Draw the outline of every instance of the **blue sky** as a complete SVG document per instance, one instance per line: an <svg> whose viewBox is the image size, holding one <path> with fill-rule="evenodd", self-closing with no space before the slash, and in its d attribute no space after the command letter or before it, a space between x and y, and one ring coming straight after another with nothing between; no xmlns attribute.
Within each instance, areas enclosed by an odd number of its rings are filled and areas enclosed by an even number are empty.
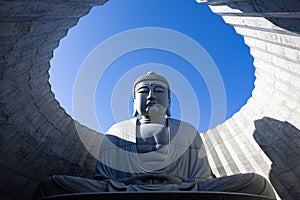
<svg viewBox="0 0 300 200"><path fill-rule="evenodd" d="M114 35L131 29L147 27L155 27L173 30L195 40L206 51L217 66L223 80L226 94L226 118L230 117L240 109L249 98L254 87L254 74L253 59L250 55L249 49L244 43L242 37L238 35L232 27L226 24L221 17L212 13L206 5L198 3L194 0L125 0L119 1L111 0L103 6L93 8L88 15L79 20L78 25L70 29L66 37L62 39L59 46L54 52L54 56L51 61L50 82L55 96L68 114L73 115L72 98L75 80L79 69L95 47ZM113 89L128 72L143 64L146 72L150 62L169 67L180 74L188 81L197 97L200 115L198 128L200 132L207 130L211 126L215 126L216 124L210 125L212 100L208 87L201 74L196 71L188 60L171 52L159 49L147 48L133 51L119 57L108 66L98 82L95 98L95 111L101 127L93 127L85 122L81 122L94 129L105 132L111 125L117 121L112 110ZM172 93L172 102L171 107L172 117L188 121L189 119L182 118L182 110L181 103L188 103L189 99L180 99L177 95L184 95L185 89L183 83L181 88L177 88L177 94ZM130 118L132 111L132 99L121 98L116 101L126 101L127 108L124 115L117 119ZM106 56L104 52L99 58L99 69L101 66L101 60ZM108 51L115 51L111 47ZM177 41L173 41L175 46ZM210 66L201 66L205 68ZM225 120L217 122L221 123Z"/></svg>

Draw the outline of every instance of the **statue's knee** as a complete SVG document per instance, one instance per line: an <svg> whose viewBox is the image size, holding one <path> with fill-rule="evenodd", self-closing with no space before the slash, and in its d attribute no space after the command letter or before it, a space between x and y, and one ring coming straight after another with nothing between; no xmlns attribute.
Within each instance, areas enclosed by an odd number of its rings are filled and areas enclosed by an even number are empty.
<svg viewBox="0 0 300 200"><path fill-rule="evenodd" d="M276 197L273 189L271 185L268 181L267 179L262 176L258 174L252 173L253 177L252 185L253 184L254 186L254 183L256 187L260 189L260 190L259 194L265 196L275 199L276 199Z"/></svg>
<svg viewBox="0 0 300 200"><path fill-rule="evenodd" d="M46 185L50 184L53 180L52 181L52 177L48 177L44 179L43 179L38 186L35 191L33 198L33 200L37 200L38 199L43 198L45 197L44 192L45 185Z"/></svg>
<svg viewBox="0 0 300 200"><path fill-rule="evenodd" d="M54 176L50 176L46 178L41 182L40 186L41 184L41 189L48 189L50 186L51 188L55 186L56 184L54 180Z"/></svg>
<svg viewBox="0 0 300 200"><path fill-rule="evenodd" d="M44 184L48 184L53 182L53 176L50 176L42 180L41 184L44 185Z"/></svg>
<svg viewBox="0 0 300 200"><path fill-rule="evenodd" d="M66 192L64 188L60 187L59 184L56 183L54 179L54 176L50 176L42 180L42 181L37 188L34 195L33 199L38 199L53 195L59 194L63 194ZM64 177L61 175L56 175L55 178L60 177Z"/></svg>
<svg viewBox="0 0 300 200"><path fill-rule="evenodd" d="M253 181L254 179L253 184L259 185L257 186L261 187L271 187L270 183L267 181L267 179L262 176L258 174L252 173L253 177Z"/></svg>
<svg viewBox="0 0 300 200"><path fill-rule="evenodd" d="M266 179L262 176L258 174L254 173L251 173L252 177L253 176L252 180L253 178L253 183L259 185L260 186L264 186L266 182Z"/></svg>

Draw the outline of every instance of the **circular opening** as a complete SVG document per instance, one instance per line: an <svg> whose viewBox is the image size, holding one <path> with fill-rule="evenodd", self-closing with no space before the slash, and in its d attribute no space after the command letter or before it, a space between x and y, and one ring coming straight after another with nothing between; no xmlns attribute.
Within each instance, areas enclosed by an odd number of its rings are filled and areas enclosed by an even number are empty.
<svg viewBox="0 0 300 200"><path fill-rule="evenodd" d="M199 116L197 127L200 133L223 122L239 110L249 98L254 87L254 74L253 59L250 55L249 49L244 43L243 38L236 33L232 27L226 24L221 17L213 14L207 6L192 0L186 1L157 1L123 0L122 2L110 1L102 6L93 8L89 14L81 19L76 27L70 29L68 35L60 42L60 46L55 50L53 59L51 60L50 79L52 89L61 105L69 114L77 120L72 107L72 100L74 88L80 68L96 47L115 37L132 30L147 28L153 28L173 31L197 43L203 49L203 53L196 50L180 53L180 49L185 50L188 42L174 39L172 44L178 48L177 52L155 46L140 48L128 51L112 60L98 79L96 89L94 96L95 105L93 105L100 127L89 123L90 116L84 116L85 121L78 120L84 125L101 132L106 132L111 125L120 120L131 118L132 111L131 82L135 76L126 82L122 81L130 71L136 69L140 66L144 66L142 70L135 72L137 78L142 72L151 70L151 63L156 66L161 65L167 67L155 68L157 73L163 73L168 67L183 76L188 83L176 83L176 88L170 88L178 91L172 94L172 100L171 107L172 117L190 122L195 118L192 111L198 108ZM191 56L198 57L199 62L204 60L206 52L217 68L224 87L225 101L220 102L225 105L224 117L220 116L211 124L213 110L219 109L213 106L215 97L212 93L222 93L215 90L213 85L217 83L218 73L207 80L206 75L198 71L194 63L187 57ZM104 67L102 61L108 56L134 42L126 39L126 42L121 42L114 46L110 46L100 54L92 62L96 63L95 73L100 69ZM198 105L182 106L189 104L190 98L179 98L180 94L185 96L187 84L191 86L197 100ZM122 96L116 101L116 88L124 88L127 92L127 97ZM204 63L200 64L201 70L210 71L212 67ZM191 109L190 114L183 117L181 109ZM137 35L135 39L147 40L144 35ZM81 106L83 110L87 105L83 102ZM86 84L89 88L89 80L87 76ZM162 43L171 37L166 36ZM120 102L120 107L116 104L111 102ZM125 87L121 87L117 85L122 83ZM127 108L124 109L124 101Z"/></svg>

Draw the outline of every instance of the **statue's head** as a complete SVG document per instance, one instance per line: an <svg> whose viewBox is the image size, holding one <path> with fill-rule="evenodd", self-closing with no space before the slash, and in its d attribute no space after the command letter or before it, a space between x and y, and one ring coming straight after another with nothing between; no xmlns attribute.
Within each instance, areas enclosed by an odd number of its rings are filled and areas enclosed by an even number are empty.
<svg viewBox="0 0 300 200"><path fill-rule="evenodd" d="M171 103L170 94L170 87L168 81L164 77L153 72L148 72L148 73L137 78L133 86L134 113L134 116L140 115L141 116L154 116L152 117L166 116L164 115L170 116L170 101Z"/></svg>

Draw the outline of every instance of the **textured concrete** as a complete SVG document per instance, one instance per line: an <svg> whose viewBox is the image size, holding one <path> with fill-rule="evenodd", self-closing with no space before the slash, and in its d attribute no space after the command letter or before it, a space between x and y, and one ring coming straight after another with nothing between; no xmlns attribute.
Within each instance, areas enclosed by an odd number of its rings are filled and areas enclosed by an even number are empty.
<svg viewBox="0 0 300 200"><path fill-rule="evenodd" d="M53 51L70 28L75 26L80 17L86 15L93 6L102 5L106 0L51 0L38 1L34 0L26 1L18 0L14 1L0 1L0 116L0 193L1 199L29 199L40 180L52 174L66 174L87 177L91 177L95 169L95 160L81 143L75 127L79 130L81 138L90 141L92 151L97 152L97 146L101 139L101 135L75 122L60 106L51 90L48 71L50 66L49 61L53 55ZM252 96L241 110L224 123L202 134L209 151L209 160L214 172L218 176L242 172L256 172L268 178L282 199L297 199L300 195L299 137L300 119L300 43L299 30L300 6L298 0L207 0L198 2L209 4L212 11L222 16L225 22L232 25L238 33L244 36L245 42L250 48L254 59L256 81Z"/></svg>
<svg viewBox="0 0 300 200"><path fill-rule="evenodd" d="M49 61L53 55L53 50L58 46L60 39L66 35L69 28L76 25L79 18L87 14L93 5L101 5L105 1L83 1L79 0L65 1L0 1L0 53L1 57L0 82L0 138L0 167L1 171L0 178L0 199L30 199L34 190L39 182L46 177L53 174L70 174L88 177L92 177L95 167L95 161L82 144L78 136L75 126L79 126L60 106L51 90L49 82ZM82 126L80 133L86 138L99 143L99 135L91 130Z"/></svg>
<svg viewBox="0 0 300 200"><path fill-rule="evenodd" d="M300 157L299 153L300 141L300 69L300 39L299 35L300 29L300 1L284 1L278 0L274 1L260 0L255 1L213 0L204 2L210 5L212 11L222 16L225 22L233 26L238 33L244 36L244 41L250 48L251 54L254 58L256 81L252 96L244 107L230 119L202 135L208 145L213 146L209 159L214 171L217 176L247 172L256 172L268 178L279 195L282 199L300 199Z"/></svg>

